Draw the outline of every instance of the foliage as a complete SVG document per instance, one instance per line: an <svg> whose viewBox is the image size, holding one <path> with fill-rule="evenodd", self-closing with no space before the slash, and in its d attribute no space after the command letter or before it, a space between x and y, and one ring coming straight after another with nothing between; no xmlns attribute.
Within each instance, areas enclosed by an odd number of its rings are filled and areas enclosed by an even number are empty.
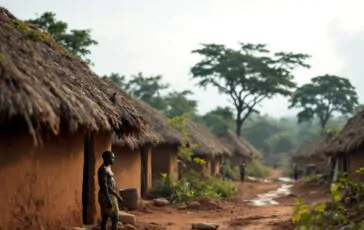
<svg viewBox="0 0 364 230"><path fill-rule="evenodd" d="M301 229L309 230L330 229L340 229L357 230L364 229L364 224L362 214L364 210L364 206L362 201L364 197L364 184L359 182L355 182L343 176L342 176L338 183L332 185L330 189L331 201L326 204L318 204L308 205L304 204L302 200L297 199L292 221ZM360 169L358 173L362 173L364 169Z"/></svg>
<svg viewBox="0 0 364 230"><path fill-rule="evenodd" d="M236 110L236 132L239 137L244 122L252 113L257 112L256 107L265 99L270 98L275 95L287 96L291 95L291 91L296 85L293 80L293 76L291 72L298 67L309 67L305 62L309 55L301 54L280 52L272 54L270 52L264 44L260 44L240 43L240 49L235 50L218 44L203 44L202 48L191 51L200 55L204 58L192 67L191 71L194 79L198 80L198 85L204 87L211 85L215 87L222 93L226 95L231 99Z"/></svg>
<svg viewBox="0 0 364 230"><path fill-rule="evenodd" d="M223 161L224 168L223 170L224 178L235 181L238 180L240 180L240 175L239 168L238 166L232 167L230 161L228 160L224 162Z"/></svg>
<svg viewBox="0 0 364 230"><path fill-rule="evenodd" d="M263 164L262 163L261 161L253 159L249 164L248 163L245 169L247 175L255 177L264 178L269 175L269 168Z"/></svg>
<svg viewBox="0 0 364 230"><path fill-rule="evenodd" d="M201 117L200 122L208 127L211 131L212 132L217 135L221 133L223 131L228 128L228 129L235 130L235 123L234 114L231 108L227 107L218 107L215 109L210 111Z"/></svg>
<svg viewBox="0 0 364 230"><path fill-rule="evenodd" d="M171 92L167 94L164 98L166 105L164 112L167 116L168 117L173 117L180 116L184 114L189 114L193 115L197 113L197 101L189 99L188 97L194 94L189 90L185 90L180 92L176 91Z"/></svg>
<svg viewBox="0 0 364 230"><path fill-rule="evenodd" d="M224 197L229 197L237 192L237 188L232 182L228 181L224 181L211 177L206 178L202 178L195 173L192 173L188 176L183 178L174 184L171 181L167 174L163 174L162 177L157 186L152 189L151 194L157 197L164 197L168 199L174 203L179 203L188 202L197 198L206 197L210 198L217 199Z"/></svg>
<svg viewBox="0 0 364 230"><path fill-rule="evenodd" d="M197 157L193 158L194 152L195 149L198 148L198 145L194 143L193 142L190 138L190 135L186 128L186 123L188 120L190 116L189 114L185 114L180 116L179 116L169 119L169 124L173 127L180 131L183 137L183 143L187 143L179 146L178 151L178 156L183 163L185 163L193 160L197 163L201 164L205 164L206 163L204 160ZM196 158L198 159L194 160Z"/></svg>
<svg viewBox="0 0 364 230"><path fill-rule="evenodd" d="M91 63L89 59L87 59L87 55L91 54L90 47L91 46L99 44L91 36L91 32L89 29L81 30L72 30L68 31L68 24L62 21L58 21L56 18L56 14L52 12L45 12L37 18L27 20L28 23L34 24L44 31L50 34L56 41L62 45L72 54L82 59L87 63Z"/></svg>
<svg viewBox="0 0 364 230"><path fill-rule="evenodd" d="M303 180L304 184L309 185L315 184L315 183L319 182L320 178L319 175L315 174L312 173L312 174L307 175L303 177Z"/></svg>
<svg viewBox="0 0 364 230"><path fill-rule="evenodd" d="M345 115L354 113L358 103L358 97L354 87L348 79L332 75L326 75L315 77L311 79L311 82L300 87L296 91L292 96L290 108L301 108L301 111L297 114L298 122L310 121L316 116L319 120L322 132L335 112Z"/></svg>

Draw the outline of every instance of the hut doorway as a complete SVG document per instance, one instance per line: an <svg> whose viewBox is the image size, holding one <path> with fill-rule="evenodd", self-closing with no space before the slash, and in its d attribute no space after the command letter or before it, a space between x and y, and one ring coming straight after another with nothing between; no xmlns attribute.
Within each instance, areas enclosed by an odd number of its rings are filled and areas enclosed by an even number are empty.
<svg viewBox="0 0 364 230"><path fill-rule="evenodd" d="M146 147L142 147L141 150L141 187L141 195L144 199L147 195L148 191L148 150Z"/></svg>
<svg viewBox="0 0 364 230"><path fill-rule="evenodd" d="M211 159L210 172L211 176L215 176L216 174L216 159L214 158Z"/></svg>
<svg viewBox="0 0 364 230"><path fill-rule="evenodd" d="M83 174L82 197L82 208L83 224L87 225L95 223L94 222L95 202L94 195L95 183L94 185L95 165L94 143L94 139L92 135L86 135L84 142L84 165Z"/></svg>

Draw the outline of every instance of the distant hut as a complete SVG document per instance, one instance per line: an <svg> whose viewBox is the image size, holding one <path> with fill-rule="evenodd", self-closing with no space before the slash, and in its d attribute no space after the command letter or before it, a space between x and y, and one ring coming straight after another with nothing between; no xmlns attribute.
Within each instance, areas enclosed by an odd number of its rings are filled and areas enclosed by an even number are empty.
<svg viewBox="0 0 364 230"><path fill-rule="evenodd" d="M247 162L249 162L252 160L253 152L251 148L250 150L250 146L247 146L247 142L244 142L243 139L238 137L235 133L230 130L226 130L219 134L219 138L232 153L232 154L229 158L230 162L233 167L238 166L243 160Z"/></svg>
<svg viewBox="0 0 364 230"><path fill-rule="evenodd" d="M298 170L301 175L306 174L314 173L318 173L322 174L325 173L326 165L326 159L323 155L317 154L315 153L321 142L320 140L316 140L312 141L306 141L304 142L295 150L291 156L291 160L292 164L295 164Z"/></svg>
<svg viewBox="0 0 364 230"><path fill-rule="evenodd" d="M227 155L232 155L231 151L224 145L224 143L219 140L217 136L216 136L204 126L201 124L188 120L186 124L186 129L190 136L192 143L197 144L199 148L195 149L194 156L202 159L207 163L203 165L194 162L190 162L186 165L188 169L192 169L199 172L203 172L206 175L218 175L220 167L222 158L222 156Z"/></svg>
<svg viewBox="0 0 364 230"><path fill-rule="evenodd" d="M148 194L153 182L158 180L162 173L173 174L178 175L177 160L177 156L178 148L183 142L182 134L168 123L168 119L159 111L139 99L131 98L132 104L138 112L142 114L148 123L147 129L144 135L137 139L132 137L121 139L114 138L112 149L120 158L115 165L114 170L117 175L118 186L122 188L137 188L141 191L140 195L144 197Z"/></svg>
<svg viewBox="0 0 364 230"><path fill-rule="evenodd" d="M98 215L95 171L101 163L101 155L104 150L111 150L111 133L115 131L118 136L138 135L144 132L145 121L141 117L123 96L109 89L109 85L93 73L86 64L70 55L49 36L36 28L16 19L9 11L0 6L0 138L0 156L2 157L0 171L1 197L0 208L2 212L0 219L0 229L58 229L62 227L80 226L93 223Z"/></svg>
<svg viewBox="0 0 364 230"><path fill-rule="evenodd" d="M322 153L327 155L330 159L333 171L349 173L348 174L349 177L355 180L364 181L364 175L356 173L357 170L364 166L364 111L362 111L350 119L344 127L337 135L333 135L327 138L321 146L319 150ZM333 177L337 177L335 172Z"/></svg>

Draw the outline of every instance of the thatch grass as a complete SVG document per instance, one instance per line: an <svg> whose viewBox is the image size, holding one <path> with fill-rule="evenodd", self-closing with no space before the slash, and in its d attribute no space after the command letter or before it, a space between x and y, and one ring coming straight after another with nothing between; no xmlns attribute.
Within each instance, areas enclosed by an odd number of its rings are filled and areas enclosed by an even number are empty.
<svg viewBox="0 0 364 230"><path fill-rule="evenodd" d="M252 157L252 153L251 151L235 133L230 130L225 130L225 131L219 134L219 138L232 153L249 159Z"/></svg>
<svg viewBox="0 0 364 230"><path fill-rule="evenodd" d="M353 117L348 120L348 121L341 131L335 135L329 136L322 144L318 151L328 155L346 154L350 154L355 152L359 149L363 147L364 143L364 110Z"/></svg>
<svg viewBox="0 0 364 230"><path fill-rule="evenodd" d="M129 98L132 106L144 117L147 123L146 132L141 136L137 138L133 137L128 137L120 139L113 138L113 144L115 145L126 146L133 150L147 144L151 144L152 146L161 145L179 145L183 143L183 137L181 133L176 129L169 124L168 118L159 111L146 103L139 99L134 98L131 96L121 92L125 98Z"/></svg>
<svg viewBox="0 0 364 230"><path fill-rule="evenodd" d="M189 134L192 142L198 145L198 147L195 151L196 154L207 155L207 156L224 155L230 155L232 154L230 150L210 131L206 127L201 124L188 120L186 123L186 130Z"/></svg>
<svg viewBox="0 0 364 230"><path fill-rule="evenodd" d="M31 25L16 19L9 11L0 6L0 51L1 55L0 66L0 126L9 124L15 118L24 120L30 133L35 137L42 129L57 135L63 130L70 131L83 130L89 132L108 132L115 131L120 135L139 134L144 132L144 126L145 122L141 115L131 106L129 101L112 88L104 81L91 71L87 64L67 53L64 48L55 42L50 35L43 32Z"/></svg>

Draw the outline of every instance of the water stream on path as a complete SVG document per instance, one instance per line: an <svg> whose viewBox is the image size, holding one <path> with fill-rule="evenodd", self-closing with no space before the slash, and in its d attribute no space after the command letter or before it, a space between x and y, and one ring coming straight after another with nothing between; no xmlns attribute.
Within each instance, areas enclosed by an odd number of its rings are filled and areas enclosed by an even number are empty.
<svg viewBox="0 0 364 230"><path fill-rule="evenodd" d="M248 202L255 206L260 206L277 205L279 204L275 199L280 197L289 195L291 192L291 188L293 185L293 181L289 178L283 177L276 179L280 182L284 182L283 183L277 190L270 191L266 193L257 195L257 198L253 199L249 201Z"/></svg>

